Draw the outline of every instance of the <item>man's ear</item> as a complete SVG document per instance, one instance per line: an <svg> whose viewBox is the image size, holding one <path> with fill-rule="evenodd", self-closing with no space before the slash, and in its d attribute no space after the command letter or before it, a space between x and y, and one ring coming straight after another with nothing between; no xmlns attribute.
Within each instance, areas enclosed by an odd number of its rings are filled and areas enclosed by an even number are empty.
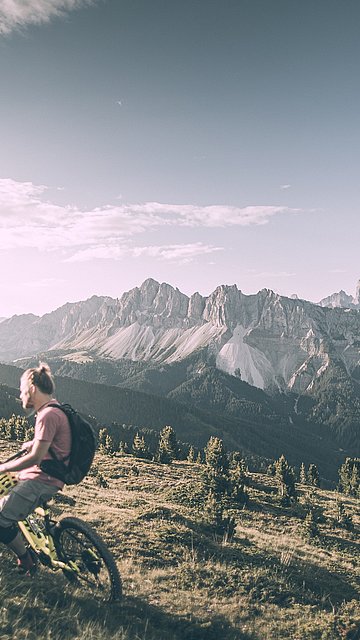
<svg viewBox="0 0 360 640"><path fill-rule="evenodd" d="M30 394L33 395L36 391L36 386L34 384L30 384L29 389Z"/></svg>

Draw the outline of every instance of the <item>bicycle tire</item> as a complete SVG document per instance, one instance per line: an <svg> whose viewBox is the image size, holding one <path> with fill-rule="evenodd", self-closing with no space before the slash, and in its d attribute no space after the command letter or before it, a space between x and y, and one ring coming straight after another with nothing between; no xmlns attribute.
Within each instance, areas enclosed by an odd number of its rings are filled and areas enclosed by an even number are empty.
<svg viewBox="0 0 360 640"><path fill-rule="evenodd" d="M103 601L109 602L120 601L122 594L122 587L121 578L114 557L100 536L84 521L75 517L65 517L58 522L54 533L54 541L59 559L65 562L74 561L80 569L79 573L71 575L68 570L64 570L64 575L77 585L85 588Z"/></svg>

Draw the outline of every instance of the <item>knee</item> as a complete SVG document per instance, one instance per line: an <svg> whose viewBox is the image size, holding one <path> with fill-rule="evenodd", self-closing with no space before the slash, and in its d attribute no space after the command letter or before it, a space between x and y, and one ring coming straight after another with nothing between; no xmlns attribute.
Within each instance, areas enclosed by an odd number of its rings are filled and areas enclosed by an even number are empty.
<svg viewBox="0 0 360 640"><path fill-rule="evenodd" d="M1 527L0 525L0 542L5 544L9 544L10 543L14 540L18 533L18 528L16 524L12 524L11 526L7 527Z"/></svg>

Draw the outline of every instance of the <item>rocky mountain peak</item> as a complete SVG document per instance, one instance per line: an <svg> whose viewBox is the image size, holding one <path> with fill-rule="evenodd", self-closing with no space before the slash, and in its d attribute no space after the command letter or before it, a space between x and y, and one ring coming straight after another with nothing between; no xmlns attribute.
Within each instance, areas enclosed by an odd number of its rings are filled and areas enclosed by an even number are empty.
<svg viewBox="0 0 360 640"><path fill-rule="evenodd" d="M353 308L360 308L360 279L357 284L356 289L355 297L349 295L343 290L333 294L321 300L318 304L323 307L327 307L336 308L336 307L352 309Z"/></svg>
<svg viewBox="0 0 360 640"><path fill-rule="evenodd" d="M266 288L254 295L244 295L236 285L220 285L206 298L195 292L190 298L169 284L149 278L117 299L95 296L83 302L69 303L40 318L30 315L11 318L0 323L0 360L8 361L55 349L70 354L79 352L112 359L142 360L154 363L172 363L183 359L200 350L215 358L217 367L231 374L240 372L242 380L264 389L272 387L305 391L334 359L342 362L349 374L359 377L360 315L353 302L354 310L325 308L303 300L284 297ZM342 290L332 302L336 306L348 301L349 296ZM356 297L360 296L359 282ZM326 306L332 306L328 299Z"/></svg>

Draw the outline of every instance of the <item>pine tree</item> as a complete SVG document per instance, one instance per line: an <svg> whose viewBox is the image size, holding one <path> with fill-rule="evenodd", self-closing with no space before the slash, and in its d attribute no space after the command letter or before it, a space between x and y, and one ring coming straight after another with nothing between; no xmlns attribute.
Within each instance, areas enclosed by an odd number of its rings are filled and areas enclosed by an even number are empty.
<svg viewBox="0 0 360 640"><path fill-rule="evenodd" d="M209 489L219 496L230 492L229 466L229 462L225 452L223 441L219 438L211 436L205 448L205 470L204 468L205 481Z"/></svg>
<svg viewBox="0 0 360 640"><path fill-rule="evenodd" d="M109 486L109 484L107 480L104 475L100 472L99 471L96 477L96 483L99 487L104 488L108 488Z"/></svg>
<svg viewBox="0 0 360 640"><path fill-rule="evenodd" d="M187 461L190 463L194 463L195 459L195 450L193 446L191 445L190 445L187 457Z"/></svg>
<svg viewBox="0 0 360 640"><path fill-rule="evenodd" d="M299 480L301 484L307 484L307 480L308 480L304 463L302 461L300 468L299 476Z"/></svg>
<svg viewBox="0 0 360 640"><path fill-rule="evenodd" d="M110 434L106 435L104 446L104 450L105 454L109 455L113 455L115 453L116 449L114 441Z"/></svg>
<svg viewBox="0 0 360 640"><path fill-rule="evenodd" d="M318 470L316 465L314 464L310 464L308 469L307 476L308 484L315 487L319 487L320 485L320 479Z"/></svg>
<svg viewBox="0 0 360 640"><path fill-rule="evenodd" d="M165 426L160 433L159 440L158 450L157 455L157 460L162 463L169 464L174 460L178 458L178 448L176 436L175 432L171 426Z"/></svg>
<svg viewBox="0 0 360 640"><path fill-rule="evenodd" d="M98 448L101 453L106 453L105 449L106 437L108 436L108 432L106 428L103 428L99 430L98 439Z"/></svg>
<svg viewBox="0 0 360 640"><path fill-rule="evenodd" d="M335 521L337 525L351 531L354 527L352 516L346 510L344 504L341 500L337 500L336 506L337 508L337 512Z"/></svg>
<svg viewBox="0 0 360 640"><path fill-rule="evenodd" d="M320 532L317 524L315 515L312 509L310 509L307 514L303 522L302 529L302 533L305 539L311 540L320 536Z"/></svg>
<svg viewBox="0 0 360 640"><path fill-rule="evenodd" d="M201 450L199 450L196 459L196 464L200 464L199 465L203 464L204 461L203 456L203 451Z"/></svg>
<svg viewBox="0 0 360 640"><path fill-rule="evenodd" d="M339 487L341 491L348 495L356 496L360 496L360 480L359 476L360 472L360 458L350 458L348 457L343 464L339 469Z"/></svg>
<svg viewBox="0 0 360 640"><path fill-rule="evenodd" d="M6 439L12 441L16 441L17 439L16 421L16 417L14 413L12 415L7 422L5 429L5 435Z"/></svg>
<svg viewBox="0 0 360 640"><path fill-rule="evenodd" d="M288 503L292 499L296 499L295 480L295 475L294 471L287 461L283 454L275 463L275 476L278 481L279 488L278 490L282 500L284 503Z"/></svg>
<svg viewBox="0 0 360 640"><path fill-rule="evenodd" d="M207 498L204 504L204 513L206 519L217 535L226 536L227 539L232 538L234 534L236 525L235 520L232 516L226 516L223 509L222 502L215 493L210 490L207 496Z"/></svg>
<svg viewBox="0 0 360 640"><path fill-rule="evenodd" d="M126 441L120 441L118 450L121 455L125 455L129 453L129 447Z"/></svg>
<svg viewBox="0 0 360 640"><path fill-rule="evenodd" d="M206 465L214 470L216 474L220 475L227 475L229 470L229 462L224 449L223 442L220 438L211 436L205 448L205 457Z"/></svg>
<svg viewBox="0 0 360 640"><path fill-rule="evenodd" d="M248 495L244 487L249 484L249 479L247 475L247 467L239 452L233 452L229 468L230 488L231 497L237 502L244 504L248 502Z"/></svg>
<svg viewBox="0 0 360 640"><path fill-rule="evenodd" d="M275 476L276 469L275 467L275 463L273 462L268 465L266 472L268 476Z"/></svg>
<svg viewBox="0 0 360 640"><path fill-rule="evenodd" d="M145 441L144 435L140 437L138 433L136 433L133 440L132 449L135 456L144 459L149 459L150 455L149 453L149 449Z"/></svg>

